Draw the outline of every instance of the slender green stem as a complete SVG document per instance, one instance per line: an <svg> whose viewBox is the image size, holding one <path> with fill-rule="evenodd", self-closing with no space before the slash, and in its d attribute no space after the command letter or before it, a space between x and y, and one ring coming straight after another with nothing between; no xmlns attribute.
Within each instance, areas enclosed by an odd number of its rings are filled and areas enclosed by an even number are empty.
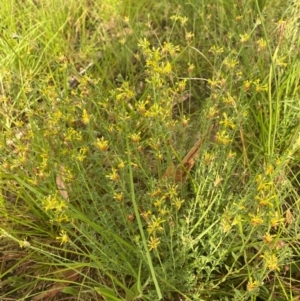
<svg viewBox="0 0 300 301"><path fill-rule="evenodd" d="M135 191L134 187L133 174L131 162L131 151L130 149L128 137L126 135L127 160L128 158L128 167L130 182L130 188L131 198L134 209L135 214L138 225L142 240L143 246L145 250L148 264L152 277L156 290L159 299L163 298L162 297L162 294L157 279L152 261L149 249L147 245L147 242L142 224L138 208L135 197Z"/></svg>

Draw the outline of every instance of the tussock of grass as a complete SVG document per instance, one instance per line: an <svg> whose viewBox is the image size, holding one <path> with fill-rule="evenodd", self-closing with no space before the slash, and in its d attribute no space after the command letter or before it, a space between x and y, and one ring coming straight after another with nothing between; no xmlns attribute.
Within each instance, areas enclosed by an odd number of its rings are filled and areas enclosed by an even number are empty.
<svg viewBox="0 0 300 301"><path fill-rule="evenodd" d="M167 2L131 1L39 1L24 0L21 6L15 1L5 1L1 8L0 137L0 158L1 299L6 300L265 300L296 300L299 296L299 151L300 141L299 113L299 1L243 1L238 4L234 1Z"/></svg>

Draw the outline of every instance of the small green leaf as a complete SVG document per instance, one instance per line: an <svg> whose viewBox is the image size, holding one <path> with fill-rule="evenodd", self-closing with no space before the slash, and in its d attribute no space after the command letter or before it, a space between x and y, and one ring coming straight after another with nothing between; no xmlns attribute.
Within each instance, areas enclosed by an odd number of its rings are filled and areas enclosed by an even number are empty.
<svg viewBox="0 0 300 301"><path fill-rule="evenodd" d="M107 287L95 287L95 290L100 294L102 294L100 295L106 299L104 300L111 301L123 301L117 297L116 298L115 292L111 289Z"/></svg>

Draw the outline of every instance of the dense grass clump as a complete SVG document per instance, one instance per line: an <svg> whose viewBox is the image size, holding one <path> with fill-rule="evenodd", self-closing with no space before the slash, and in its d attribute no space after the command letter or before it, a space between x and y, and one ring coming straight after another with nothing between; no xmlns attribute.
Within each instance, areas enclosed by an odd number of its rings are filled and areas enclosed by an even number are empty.
<svg viewBox="0 0 300 301"><path fill-rule="evenodd" d="M299 25L300 1L219 0L183 1L96 1L22 0L4 1L1 8L0 137L0 250L1 300L194 300L298 300L300 287L299 227L300 223L300 160Z"/></svg>

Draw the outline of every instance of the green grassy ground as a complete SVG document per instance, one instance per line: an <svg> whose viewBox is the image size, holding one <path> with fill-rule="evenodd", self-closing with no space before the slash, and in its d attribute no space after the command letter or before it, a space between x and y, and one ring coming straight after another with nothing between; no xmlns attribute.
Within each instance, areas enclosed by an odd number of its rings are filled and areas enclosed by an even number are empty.
<svg viewBox="0 0 300 301"><path fill-rule="evenodd" d="M299 220L300 212L300 164L299 23L300 1L214 0L163 1L23 0L3 0L1 6L0 71L0 207L0 292L1 300L127 300L279 300L299 300L300 288Z"/></svg>

